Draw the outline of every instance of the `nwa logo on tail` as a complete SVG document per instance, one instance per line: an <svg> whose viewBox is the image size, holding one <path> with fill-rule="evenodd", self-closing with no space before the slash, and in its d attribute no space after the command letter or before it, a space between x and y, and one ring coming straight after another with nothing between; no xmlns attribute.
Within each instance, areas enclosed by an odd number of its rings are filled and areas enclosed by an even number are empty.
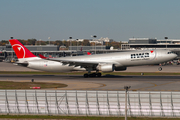
<svg viewBox="0 0 180 120"><path fill-rule="evenodd" d="M17 57L20 58L25 58L26 52L25 54L25 50L21 45L17 44L15 44L12 46L15 52L17 53Z"/></svg>
<svg viewBox="0 0 180 120"><path fill-rule="evenodd" d="M19 59L29 58L36 57L33 53L31 53L25 46L24 48L24 44L23 46L17 39L12 39L10 40L9 40L16 54L16 55L18 58Z"/></svg>

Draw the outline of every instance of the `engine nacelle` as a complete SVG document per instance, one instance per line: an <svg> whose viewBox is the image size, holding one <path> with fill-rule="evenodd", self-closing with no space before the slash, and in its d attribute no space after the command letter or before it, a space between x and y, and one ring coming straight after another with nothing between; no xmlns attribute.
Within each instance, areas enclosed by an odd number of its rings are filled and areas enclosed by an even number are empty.
<svg viewBox="0 0 180 120"><path fill-rule="evenodd" d="M127 68L128 67L115 67L115 71L125 71Z"/></svg>
<svg viewBox="0 0 180 120"><path fill-rule="evenodd" d="M112 64L106 64L102 65L98 65L96 69L103 72L113 72L115 70L115 66Z"/></svg>

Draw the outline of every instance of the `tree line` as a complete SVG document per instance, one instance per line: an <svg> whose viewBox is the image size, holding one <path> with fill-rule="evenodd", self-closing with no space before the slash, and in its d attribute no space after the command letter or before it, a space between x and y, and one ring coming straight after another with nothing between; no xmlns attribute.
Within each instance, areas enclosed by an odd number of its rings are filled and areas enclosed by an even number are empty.
<svg viewBox="0 0 180 120"><path fill-rule="evenodd" d="M95 44L95 43L91 42L93 43L90 43L89 40L84 40L83 42L71 41L67 41L63 40L65 41L60 40L50 41L50 44L49 41L40 41L36 39L32 38L34 39L26 39L28 40L21 39L17 39L24 45L50 45L48 44L52 45L65 46L67 47L65 48L69 48L69 46L94 46ZM111 43L107 42L103 44L107 46L112 46L116 49L117 49L121 48L121 44L123 43L119 42L113 41L115 42L109 42ZM9 41L7 40L1 40L0 42L0 46L6 46L4 45L9 44ZM97 44L95 45L100 45L102 44Z"/></svg>

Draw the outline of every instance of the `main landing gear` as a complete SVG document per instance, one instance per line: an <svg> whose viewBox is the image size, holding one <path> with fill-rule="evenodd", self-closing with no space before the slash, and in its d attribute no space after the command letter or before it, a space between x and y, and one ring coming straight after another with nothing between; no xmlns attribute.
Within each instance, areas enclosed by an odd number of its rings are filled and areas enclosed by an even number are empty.
<svg viewBox="0 0 180 120"><path fill-rule="evenodd" d="M101 77L102 74L100 73L89 73L91 74L85 73L84 76L84 78L91 77Z"/></svg>

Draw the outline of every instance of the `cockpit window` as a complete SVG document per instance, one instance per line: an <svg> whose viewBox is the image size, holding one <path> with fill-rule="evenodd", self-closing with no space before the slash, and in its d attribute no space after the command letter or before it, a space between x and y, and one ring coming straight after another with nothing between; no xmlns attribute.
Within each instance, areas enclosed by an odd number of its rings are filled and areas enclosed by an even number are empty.
<svg viewBox="0 0 180 120"><path fill-rule="evenodd" d="M149 53L145 53L145 57L149 57Z"/></svg>
<svg viewBox="0 0 180 120"><path fill-rule="evenodd" d="M168 52L168 54L173 54L173 52Z"/></svg>

